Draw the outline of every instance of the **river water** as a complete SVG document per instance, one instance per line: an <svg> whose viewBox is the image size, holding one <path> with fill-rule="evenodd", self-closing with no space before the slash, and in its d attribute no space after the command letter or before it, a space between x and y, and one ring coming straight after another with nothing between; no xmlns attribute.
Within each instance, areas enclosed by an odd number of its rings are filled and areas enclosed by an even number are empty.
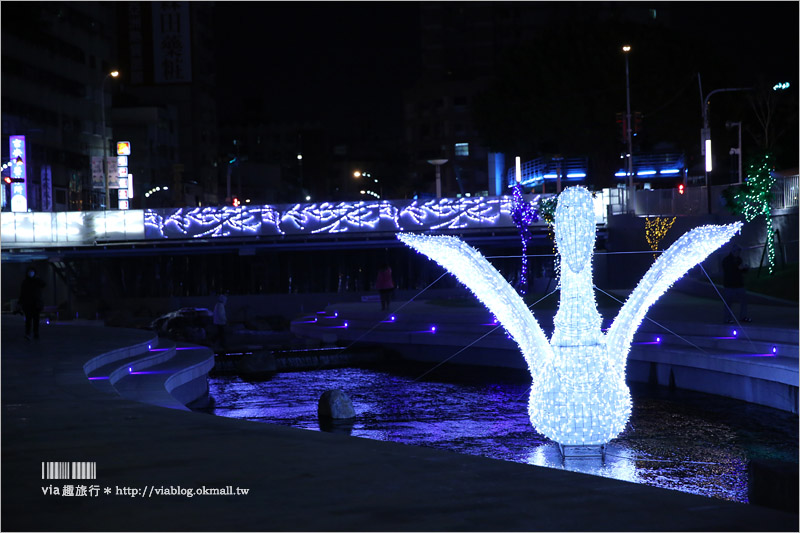
<svg viewBox="0 0 800 533"><path fill-rule="evenodd" d="M215 415L289 426L304 429L349 432L352 436L448 450L459 453L580 472L745 503L747 502L747 462L751 459L777 459L798 463L798 417L789 413L700 393L632 384L633 410L627 429L607 446L605 460L582 458L563 461L555 444L534 431L527 414L529 380L523 373L453 367L439 369L420 378L431 367L404 363L368 368L344 368L283 372L261 381L249 381L233 376L210 377L210 392L215 404L208 410ZM343 389L351 399L358 417L352 425L322 428L317 417L317 400L327 389Z"/></svg>

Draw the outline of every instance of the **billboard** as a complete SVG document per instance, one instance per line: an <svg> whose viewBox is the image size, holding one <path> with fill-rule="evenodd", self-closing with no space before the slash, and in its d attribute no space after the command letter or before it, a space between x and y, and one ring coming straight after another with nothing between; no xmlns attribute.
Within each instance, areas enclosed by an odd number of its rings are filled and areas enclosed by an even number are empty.
<svg viewBox="0 0 800 533"><path fill-rule="evenodd" d="M11 212L27 212L28 208L27 199L26 166L27 159L25 137L24 135L15 135L9 137L10 156L12 161L11 172L12 183L10 184L11 192Z"/></svg>

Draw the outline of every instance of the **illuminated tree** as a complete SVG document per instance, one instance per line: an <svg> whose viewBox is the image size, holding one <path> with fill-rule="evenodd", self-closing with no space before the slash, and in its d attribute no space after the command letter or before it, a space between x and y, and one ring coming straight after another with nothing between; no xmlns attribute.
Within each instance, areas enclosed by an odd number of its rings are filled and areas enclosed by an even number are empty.
<svg viewBox="0 0 800 533"><path fill-rule="evenodd" d="M529 202L524 199L521 185L517 184L513 189L513 204L511 213L512 219L519 230L522 247L522 257L521 261L522 265L519 286L520 294L525 294L527 289L527 247L528 243L533 236L530 228L531 224L539 219L537 211L533 208Z"/></svg>
<svg viewBox="0 0 800 533"><path fill-rule="evenodd" d="M776 181L772 175L772 161L768 153L749 165L745 184L735 196L732 208L733 212L739 212L745 216L746 221L750 222L760 215L764 215L766 223L766 239L769 274L772 275L774 271L775 252L774 247L774 229L772 223L771 203L773 198L772 190Z"/></svg>
<svg viewBox="0 0 800 533"><path fill-rule="evenodd" d="M670 220L660 217L648 217L645 221L645 233L646 239L652 251L656 252L660 243L675 221L677 217L674 217ZM653 254L654 259L658 258L656 253Z"/></svg>

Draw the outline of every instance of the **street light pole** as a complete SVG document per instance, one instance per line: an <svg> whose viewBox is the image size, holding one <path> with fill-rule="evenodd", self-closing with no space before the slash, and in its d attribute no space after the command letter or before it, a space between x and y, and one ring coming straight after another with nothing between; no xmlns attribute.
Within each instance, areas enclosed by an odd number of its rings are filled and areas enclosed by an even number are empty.
<svg viewBox="0 0 800 533"><path fill-rule="evenodd" d="M628 197L628 212L631 213L635 211L634 206L634 192L632 142L631 111L630 99L629 66L628 55L631 50L630 45L626 45L622 47L624 53L625 61L626 82L627 116L626 122L627 152Z"/></svg>
<svg viewBox="0 0 800 533"><path fill-rule="evenodd" d="M436 171L436 195L437 199L441 199L442 195L441 188L441 179L440 166L448 162L448 159L435 159L426 161L430 164L435 165Z"/></svg>
<svg viewBox="0 0 800 533"><path fill-rule="evenodd" d="M107 159L107 144L105 114L105 83L108 78L111 77L115 78L119 76L119 72L115 70L105 75L101 83L100 91L101 103L101 125L102 129L101 134L102 144L102 154L105 184L105 189L104 208L107 209L110 205L110 200L109 181Z"/></svg>
<svg viewBox="0 0 800 533"><path fill-rule="evenodd" d="M713 168L713 161L711 149L711 141L708 109L711 96L720 92L747 91L754 90L751 88L723 88L711 91L704 97L702 110L703 118L703 128L701 132L702 146L705 156L705 169L704 173L707 199L707 204L708 212L710 215L712 211L711 200L711 190L709 180L709 173Z"/></svg>
<svg viewBox="0 0 800 533"><path fill-rule="evenodd" d="M726 123L726 127L730 128L735 126L738 127L738 145L734 152L738 157L738 184L742 184L742 155L741 150L742 146L741 131L741 122L734 122L730 121Z"/></svg>

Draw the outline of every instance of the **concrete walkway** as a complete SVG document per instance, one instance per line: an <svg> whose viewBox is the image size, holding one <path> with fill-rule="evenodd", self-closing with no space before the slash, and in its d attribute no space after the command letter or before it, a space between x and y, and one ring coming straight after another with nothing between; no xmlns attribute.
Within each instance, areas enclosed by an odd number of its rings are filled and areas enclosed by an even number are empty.
<svg viewBox="0 0 800 533"><path fill-rule="evenodd" d="M798 515L582 474L456 454L450 452L230 419L138 403L93 387L82 367L88 359L120 347L152 340L152 332L76 325L44 325L40 341L25 341L19 317L2 316L2 531L563 531L798 531ZM42 480L42 462L81 461L96 462L96 480ZM62 488L66 485L97 487L97 497L43 494L51 486ZM202 487L231 490L233 495L197 495ZM160 490L179 492L192 489L196 495L159 495Z"/></svg>

